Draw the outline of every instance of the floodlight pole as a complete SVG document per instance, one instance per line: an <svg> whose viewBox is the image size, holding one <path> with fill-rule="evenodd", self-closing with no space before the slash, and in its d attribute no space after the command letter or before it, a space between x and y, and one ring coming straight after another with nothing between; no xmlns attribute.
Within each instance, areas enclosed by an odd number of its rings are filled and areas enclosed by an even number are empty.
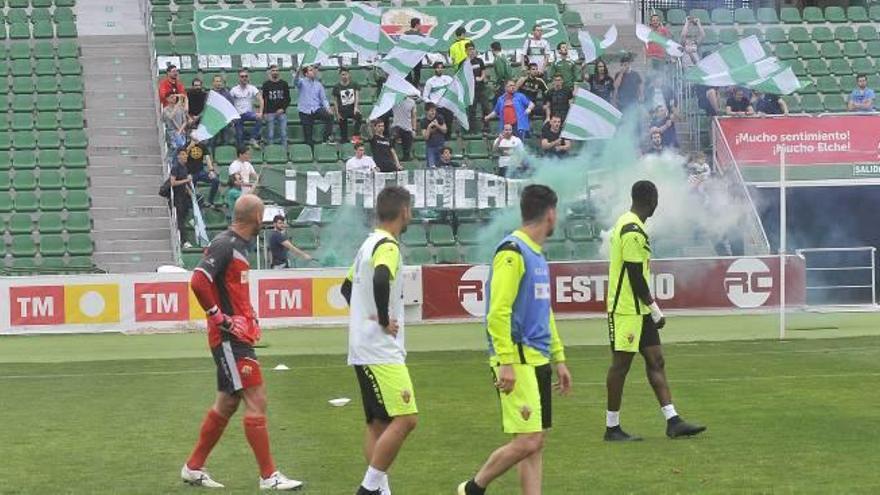
<svg viewBox="0 0 880 495"><path fill-rule="evenodd" d="M785 339L786 327L786 261L785 256L787 248L787 212L786 189L786 162L785 151L781 149L780 156L780 183L779 192L780 196L779 200L780 204L780 237L779 254L780 274L779 329L779 336L780 340Z"/></svg>

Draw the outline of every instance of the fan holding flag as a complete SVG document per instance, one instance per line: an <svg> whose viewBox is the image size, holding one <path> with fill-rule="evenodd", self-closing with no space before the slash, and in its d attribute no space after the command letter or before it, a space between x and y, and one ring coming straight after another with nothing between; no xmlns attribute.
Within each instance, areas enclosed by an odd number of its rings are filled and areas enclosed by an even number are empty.
<svg viewBox="0 0 880 495"><path fill-rule="evenodd" d="M667 54L676 57L681 57L683 53L681 45L671 40L671 34L668 28L663 26L659 14L655 13L650 16L650 25L646 26L639 24L636 25L636 34L638 38L647 44L645 52L646 58L650 62L652 70L662 70L666 62L666 58Z"/></svg>

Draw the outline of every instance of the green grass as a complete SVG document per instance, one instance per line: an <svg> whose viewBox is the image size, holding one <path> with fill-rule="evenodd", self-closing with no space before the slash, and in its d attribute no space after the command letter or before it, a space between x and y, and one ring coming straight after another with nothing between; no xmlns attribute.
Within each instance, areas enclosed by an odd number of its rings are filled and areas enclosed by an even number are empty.
<svg viewBox="0 0 880 495"><path fill-rule="evenodd" d="M880 473L876 471L880 375L878 315L795 315L788 341L775 340L775 320L772 316L672 318L664 332L668 371L677 408L687 418L710 426L704 437L673 442L664 438L662 417L637 361L627 385L622 416L625 428L647 438L640 444L608 445L600 441L604 426L604 374L609 359L602 320L564 321L561 325L576 386L573 396L554 400L554 423L545 454L545 494L624 493L880 493ZM178 472L194 442L200 421L214 394L214 369L201 334L134 336L112 335L17 337L0 340L0 444L4 453L0 468L0 494L110 493L131 494L198 493L178 481ZM260 350L270 395L270 426L274 455L281 470L308 483L307 494L352 494L364 472L361 445L363 419L354 373L344 363L345 332L338 329L266 332L268 347ZM456 483L472 475L491 450L507 439L499 430L498 406L485 362L482 331L476 324L410 327L409 331L410 364L421 414L420 423L391 472L392 488L400 495L452 494ZM256 493L256 466L243 437L239 419L234 419L207 466L231 493ZM510 474L491 487L493 495L519 493ZM330 407L326 400L344 395L356 399L345 408ZM290 372L267 371L280 362L292 367Z"/></svg>

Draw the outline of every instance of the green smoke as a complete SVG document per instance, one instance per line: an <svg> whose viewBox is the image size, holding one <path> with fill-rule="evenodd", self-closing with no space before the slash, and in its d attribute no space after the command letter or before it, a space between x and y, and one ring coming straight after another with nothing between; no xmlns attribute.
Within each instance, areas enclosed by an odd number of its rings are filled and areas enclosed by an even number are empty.
<svg viewBox="0 0 880 495"><path fill-rule="evenodd" d="M319 247L314 256L322 266L329 267L348 266L352 264L357 249L370 231L370 218L364 208L347 205L336 208L331 222L320 230ZM324 209L322 215L326 215L335 210ZM326 217L321 220L326 222Z"/></svg>

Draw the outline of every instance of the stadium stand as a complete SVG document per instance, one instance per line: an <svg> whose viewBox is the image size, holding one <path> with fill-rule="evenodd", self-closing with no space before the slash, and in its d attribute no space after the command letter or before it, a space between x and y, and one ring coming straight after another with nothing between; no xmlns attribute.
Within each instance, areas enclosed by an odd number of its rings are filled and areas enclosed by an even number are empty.
<svg viewBox="0 0 880 495"><path fill-rule="evenodd" d="M94 249L91 234L87 165L82 71L74 12L74 0L6 1L0 32L9 41L1 45L0 70L6 84L6 128L0 134L0 217L4 232L0 248L0 273L7 275L90 272L95 270L91 257Z"/></svg>

